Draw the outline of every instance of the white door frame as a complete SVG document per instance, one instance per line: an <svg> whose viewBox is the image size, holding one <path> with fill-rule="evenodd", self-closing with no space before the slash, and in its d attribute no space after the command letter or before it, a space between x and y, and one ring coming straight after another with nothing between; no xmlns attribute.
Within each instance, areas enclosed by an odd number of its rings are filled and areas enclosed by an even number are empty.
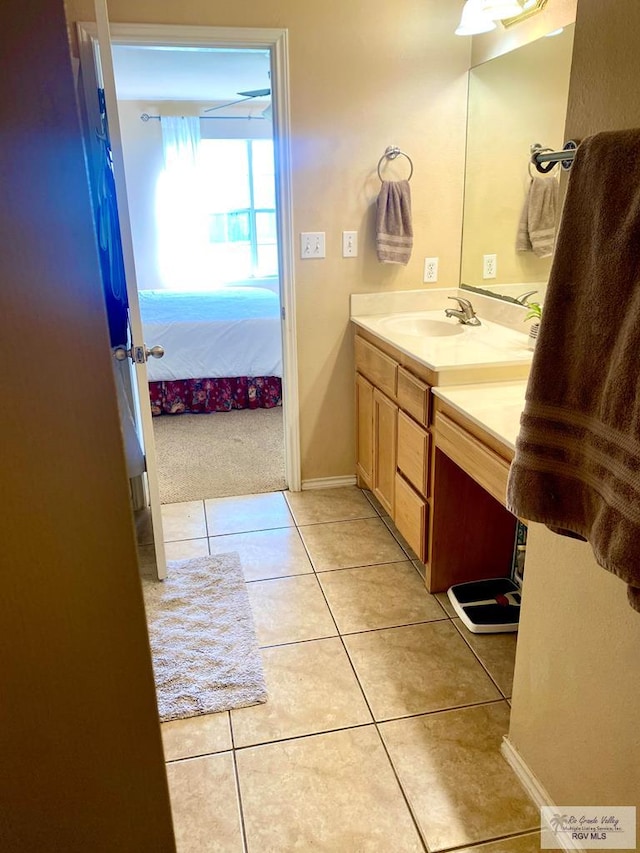
<svg viewBox="0 0 640 853"><path fill-rule="evenodd" d="M276 213L278 238L280 296L283 313L282 326L283 362L283 403L286 483L291 491L299 491L301 486L300 438L295 289L294 285L293 214L292 182L291 177L288 33L287 29L265 28L225 28L201 26L146 24L124 24L109 22L112 44L176 47L188 46L227 47L268 50L270 55L274 138L274 153L276 169ZM97 36L96 24L82 21L79 26L93 37Z"/></svg>

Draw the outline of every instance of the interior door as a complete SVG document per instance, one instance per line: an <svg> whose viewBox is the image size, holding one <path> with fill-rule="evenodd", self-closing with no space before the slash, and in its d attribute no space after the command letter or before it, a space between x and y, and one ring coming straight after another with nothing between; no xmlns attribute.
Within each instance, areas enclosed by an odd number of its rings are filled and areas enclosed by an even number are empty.
<svg viewBox="0 0 640 853"><path fill-rule="evenodd" d="M119 355L131 360L133 400L133 411L137 433L143 446L146 474L146 502L150 509L155 553L155 573L158 580L164 579L167 574L154 437L148 387L146 361L150 351L144 340L139 306L136 274L130 224L122 145L118 113L107 8L105 0L95 0L97 39L80 34L80 51L85 99L97 98L98 88L103 90L107 116L117 203L117 213L124 266L128 304L129 346L127 354L120 350Z"/></svg>

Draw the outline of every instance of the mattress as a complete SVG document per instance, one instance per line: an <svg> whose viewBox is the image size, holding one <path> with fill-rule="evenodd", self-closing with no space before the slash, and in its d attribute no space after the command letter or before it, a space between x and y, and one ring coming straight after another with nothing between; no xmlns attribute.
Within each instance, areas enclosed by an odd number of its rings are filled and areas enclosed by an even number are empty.
<svg viewBox="0 0 640 853"><path fill-rule="evenodd" d="M166 351L162 359L149 359L147 365L149 382L206 378L282 376L281 319L279 297L268 289L256 287L228 287L219 290L204 292L181 292L161 290L145 290L138 292L145 341L148 347L159 345Z"/></svg>

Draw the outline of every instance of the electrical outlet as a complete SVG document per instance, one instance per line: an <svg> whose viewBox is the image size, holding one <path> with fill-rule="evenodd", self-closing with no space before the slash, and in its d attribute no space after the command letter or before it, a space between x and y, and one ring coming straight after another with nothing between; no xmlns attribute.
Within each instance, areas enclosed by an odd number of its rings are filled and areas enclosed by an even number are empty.
<svg viewBox="0 0 640 853"><path fill-rule="evenodd" d="M496 278L497 272L497 254L485 254L483 257L483 279L492 279Z"/></svg>
<svg viewBox="0 0 640 853"><path fill-rule="evenodd" d="M344 258L352 257L356 257L358 253L358 231L342 231L342 253Z"/></svg>
<svg viewBox="0 0 640 853"><path fill-rule="evenodd" d="M302 259L318 259L325 258L325 232L301 232L300 237L300 255Z"/></svg>
<svg viewBox="0 0 640 853"><path fill-rule="evenodd" d="M426 283L435 283L438 279L438 257L431 257L429 258L425 258L424 265L424 272L423 281Z"/></svg>

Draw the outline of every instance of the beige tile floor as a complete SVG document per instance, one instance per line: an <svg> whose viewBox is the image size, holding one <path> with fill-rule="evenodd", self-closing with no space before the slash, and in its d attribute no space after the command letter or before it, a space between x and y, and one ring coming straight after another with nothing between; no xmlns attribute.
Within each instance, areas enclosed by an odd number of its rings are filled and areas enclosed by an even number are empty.
<svg viewBox="0 0 640 853"><path fill-rule="evenodd" d="M411 553L367 495L354 487L294 494L278 493L168 505L163 508L168 559L237 551L243 564L270 697L267 704L163 724L162 731L179 853L323 851L330 853L391 853L456 850L466 853L532 853L539 850L538 815L499 753L500 741L507 729L515 647L515 635L470 635L451 611L445 597L428 595ZM149 531L142 520L139 527L140 544L148 546Z"/></svg>

